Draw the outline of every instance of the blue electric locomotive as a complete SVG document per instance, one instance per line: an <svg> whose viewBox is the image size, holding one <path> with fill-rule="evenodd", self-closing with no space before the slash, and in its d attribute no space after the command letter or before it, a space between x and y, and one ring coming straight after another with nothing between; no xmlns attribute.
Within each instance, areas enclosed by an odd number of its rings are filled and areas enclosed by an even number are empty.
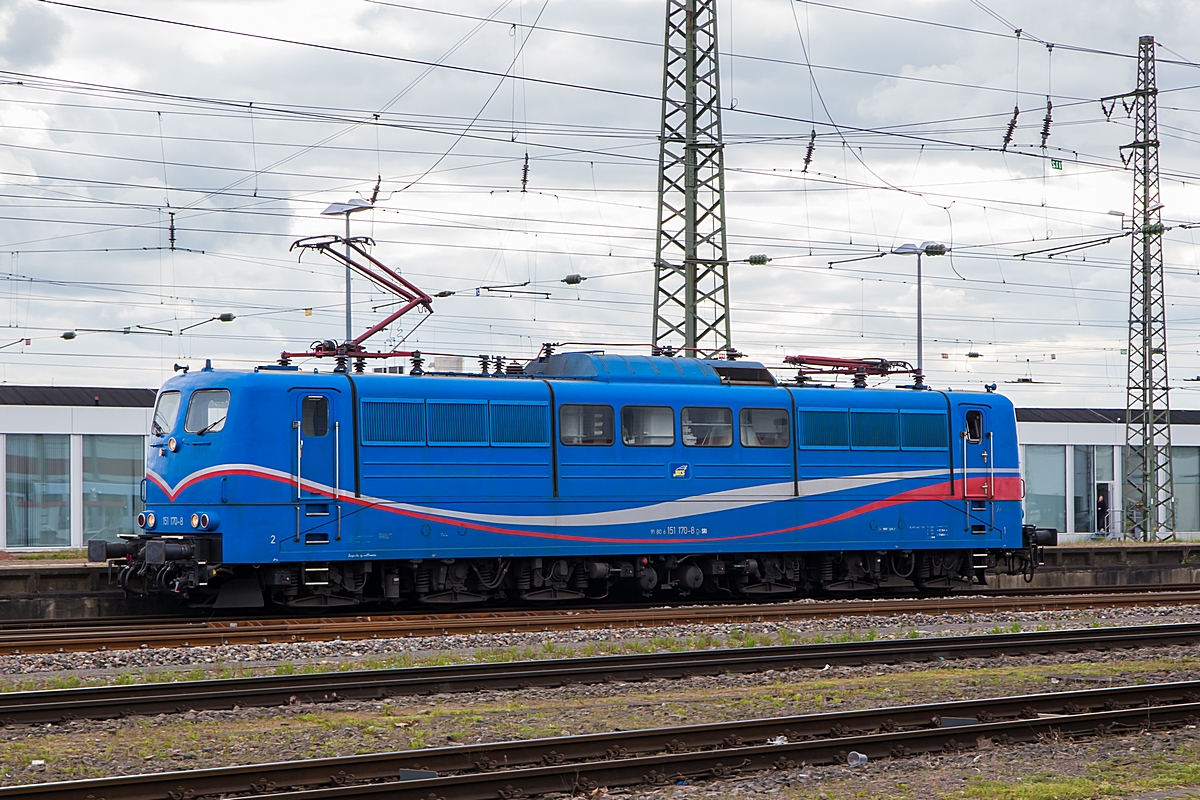
<svg viewBox="0 0 1200 800"><path fill-rule="evenodd" d="M985 570L1031 574L1052 534L1023 526L1015 417L1010 401L998 394L782 385L760 363L564 352L540 357L517 372L494 375L306 373L292 367L262 367L250 373L205 369L169 379L159 392L148 456L142 534L117 543L90 542L89 558L121 565L121 582L132 592L171 592L197 604L322 606L365 602L452 604L499 600L556 601L604 597L611 589L756 597L906 589L936 593L983 582Z"/></svg>

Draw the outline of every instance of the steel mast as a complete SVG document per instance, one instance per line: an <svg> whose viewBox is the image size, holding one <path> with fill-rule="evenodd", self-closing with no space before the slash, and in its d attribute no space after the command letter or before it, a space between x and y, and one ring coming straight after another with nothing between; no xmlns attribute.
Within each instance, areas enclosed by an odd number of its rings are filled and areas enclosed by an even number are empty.
<svg viewBox="0 0 1200 800"><path fill-rule="evenodd" d="M1138 89L1123 96L1135 122L1135 141L1121 148L1123 157L1133 166L1134 182L1129 328L1123 532L1144 540L1175 535L1175 524L1165 310L1162 207L1159 190L1159 145L1157 126L1154 37L1143 36L1139 38ZM1106 98L1113 104L1119 98Z"/></svg>
<svg viewBox="0 0 1200 800"><path fill-rule="evenodd" d="M716 0L667 0L660 148L657 235L655 258L655 313L651 335L655 352L676 352L704 357L731 354L724 192L724 172L717 39Z"/></svg>

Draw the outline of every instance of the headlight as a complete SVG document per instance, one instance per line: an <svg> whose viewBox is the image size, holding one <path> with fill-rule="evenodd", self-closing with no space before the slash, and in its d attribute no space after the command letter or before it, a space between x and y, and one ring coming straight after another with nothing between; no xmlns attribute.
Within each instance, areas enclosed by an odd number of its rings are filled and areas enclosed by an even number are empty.
<svg viewBox="0 0 1200 800"><path fill-rule="evenodd" d="M200 514L199 521L199 525L201 529L208 530L212 527L215 527L216 520L214 516L212 519L208 513Z"/></svg>
<svg viewBox="0 0 1200 800"><path fill-rule="evenodd" d="M145 528L150 529L154 528L156 523L156 515L152 512L146 513L146 521Z"/></svg>
<svg viewBox="0 0 1200 800"><path fill-rule="evenodd" d="M175 437L171 437L168 441L168 449L172 452L177 452L179 447L177 439Z"/></svg>
<svg viewBox="0 0 1200 800"><path fill-rule="evenodd" d="M136 518L136 522L138 527L143 528L147 527L147 515L143 512L139 512Z"/></svg>
<svg viewBox="0 0 1200 800"><path fill-rule="evenodd" d="M195 529L201 527L201 516L197 513L193 513L190 518L190 523L192 528Z"/></svg>

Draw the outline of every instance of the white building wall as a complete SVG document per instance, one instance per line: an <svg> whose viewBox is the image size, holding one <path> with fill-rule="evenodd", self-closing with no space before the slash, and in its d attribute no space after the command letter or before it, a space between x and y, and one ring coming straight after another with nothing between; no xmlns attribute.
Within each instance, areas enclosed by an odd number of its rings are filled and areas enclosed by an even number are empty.
<svg viewBox="0 0 1200 800"><path fill-rule="evenodd" d="M36 406L0 406L0 433L57 434L79 434L148 435L153 409L145 408Z"/></svg>

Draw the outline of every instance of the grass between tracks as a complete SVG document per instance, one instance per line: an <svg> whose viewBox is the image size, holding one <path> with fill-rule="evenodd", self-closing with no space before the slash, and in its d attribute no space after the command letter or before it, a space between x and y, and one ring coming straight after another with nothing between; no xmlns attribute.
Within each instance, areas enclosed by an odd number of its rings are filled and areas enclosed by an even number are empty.
<svg viewBox="0 0 1200 800"><path fill-rule="evenodd" d="M735 628L724 635L702 635L682 637L617 638L581 644L546 641L534 646L512 647L487 647L461 651L415 652L404 648L414 646L411 639L346 641L346 656L309 661L280 660L267 664L233 660L222 655L220 648L195 647L189 667L104 668L96 665L85 670L37 672L31 675L0 675L0 692L222 679L268 675L296 675L368 669L389 669L474 663L500 663L517 661L706 650L721 648L742 648L804 644L831 644L918 638L935 634L910 626L882 633L876 628L801 635L782 625L766 630L760 625L753 629ZM1004 634L1064 628L1063 623L1028 625L1014 623L966 633ZM80 662L122 659L120 650L109 654L78 655ZM396 648L384 653L354 653L357 648L378 650L380 646ZM1094 619L1086 621L1093 628L1102 624ZM281 646L263 645L268 652Z"/></svg>
<svg viewBox="0 0 1200 800"><path fill-rule="evenodd" d="M451 744L586 733L916 703L1117 684L1200 678L1200 657L1148 660L1032 664L1016 659L995 659L970 665L902 665L701 677L680 680L417 697L333 705L203 712L31 728L0 728L0 782L11 784L418 748ZM1188 760L1173 751L1146 750L1111 760L1079 775L1075 769L1034 768L1026 754L1046 755L1048 747L1022 747L1020 758L999 759L994 768L967 782L965 770L954 797L1041 800L1115 796L1141 787L1185 785L1195 772L1184 767L1200 762L1200 749L1188 750ZM943 796L928 790L862 795L872 787L855 778L822 782L828 798ZM806 787L792 785L787 794L808 798Z"/></svg>
<svg viewBox="0 0 1200 800"><path fill-rule="evenodd" d="M831 779L810 785L786 787L781 793L790 800L853 800L882 797L910 800L933 797L951 800L1091 800L1101 798L1192 798L1200 796L1200 737L1194 729L1169 735L1169 740L1148 746L1143 737L1127 736L1047 747L1033 746L998 751L984 761L979 755L921 763L892 761L873 775L854 776L830 775Z"/></svg>

